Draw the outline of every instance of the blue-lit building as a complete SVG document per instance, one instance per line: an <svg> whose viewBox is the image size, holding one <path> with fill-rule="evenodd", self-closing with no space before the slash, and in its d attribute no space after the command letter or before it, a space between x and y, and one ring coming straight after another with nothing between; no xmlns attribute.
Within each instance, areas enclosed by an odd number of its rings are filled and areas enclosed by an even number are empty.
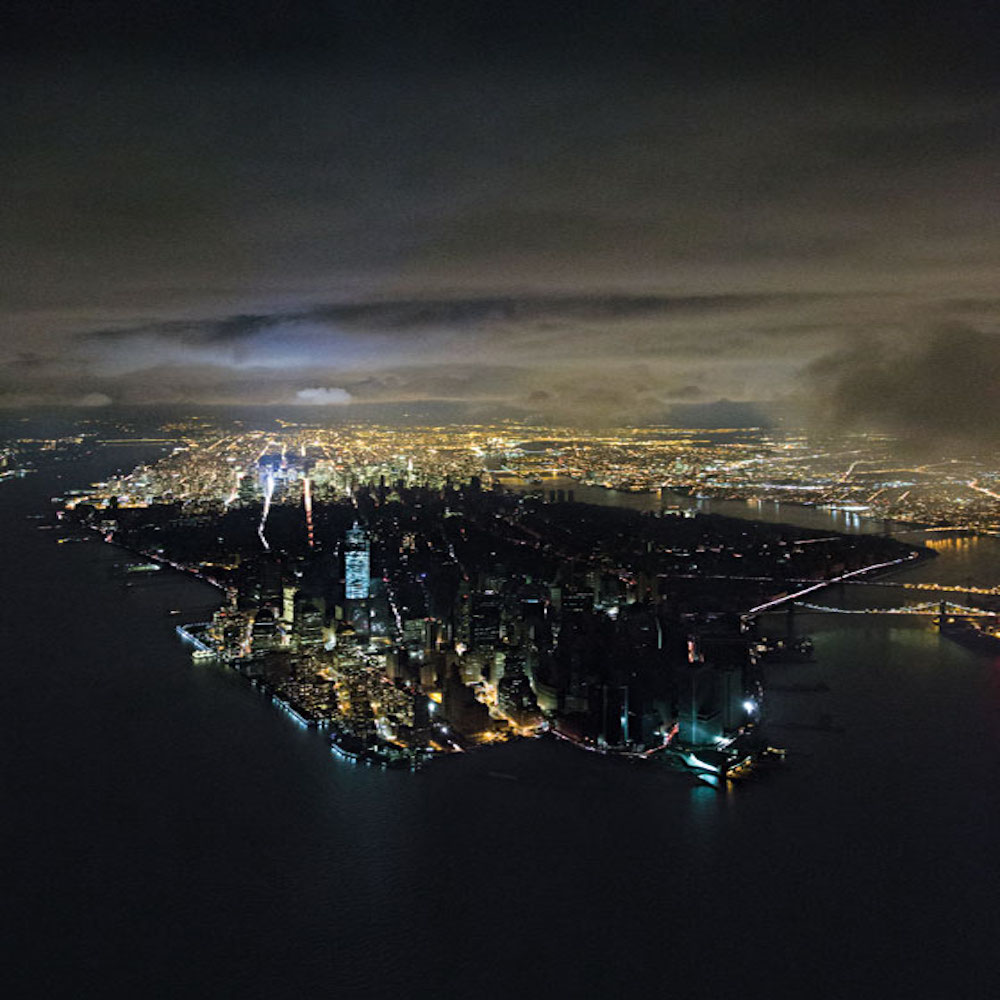
<svg viewBox="0 0 1000 1000"><path fill-rule="evenodd" d="M368 536L364 529L356 522L345 534L345 595L348 600L366 600L370 595L370 544Z"/></svg>

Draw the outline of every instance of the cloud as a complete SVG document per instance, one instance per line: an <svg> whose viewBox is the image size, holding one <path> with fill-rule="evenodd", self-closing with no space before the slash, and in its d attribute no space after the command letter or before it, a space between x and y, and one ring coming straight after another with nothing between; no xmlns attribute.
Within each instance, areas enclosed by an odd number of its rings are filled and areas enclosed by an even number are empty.
<svg viewBox="0 0 1000 1000"><path fill-rule="evenodd" d="M161 366L210 366L239 373L272 371L278 380L300 367L333 372L335 383L388 369L423 368L430 378L442 377L431 369L479 365L488 383L493 373L511 364L538 370L638 362L679 367L693 360L744 359L759 364L761 341L782 349L785 363L823 332L857 323L857 305L839 295L779 292L702 295L604 293L549 295L526 292L518 295L378 300L315 304L305 309L199 317L98 328L78 338L81 363L96 374L117 378ZM690 375L677 370L670 375L671 385ZM721 392L737 391L727 384Z"/></svg>
<svg viewBox="0 0 1000 1000"><path fill-rule="evenodd" d="M314 405L346 405L352 403L352 394L342 388L318 387L301 389L295 395L294 402L301 404Z"/></svg>
<svg viewBox="0 0 1000 1000"><path fill-rule="evenodd" d="M790 305L829 296L770 292L755 294L674 295L606 293L547 295L527 293L519 295L361 301L315 304L305 309L159 322L99 329L82 334L86 340L119 344L149 338L186 346L207 346L253 344L270 332L279 331L284 335L315 331L318 325L331 332L340 331L391 334L421 333L445 329L467 331L479 329L535 328L550 332L560 326L596 322L610 323L663 318L739 313L761 307Z"/></svg>
<svg viewBox="0 0 1000 1000"><path fill-rule="evenodd" d="M813 362L804 372L805 384L811 395L813 416L822 427L860 430L882 430L899 436L916 452L935 453L951 450L963 452L986 450L993 453L1000 442L1000 335L953 323L906 340L886 337L854 345Z"/></svg>
<svg viewBox="0 0 1000 1000"><path fill-rule="evenodd" d="M83 407L103 407L111 405L113 401L112 397L105 393L101 392L90 392L81 397L77 402L77 405Z"/></svg>
<svg viewBox="0 0 1000 1000"><path fill-rule="evenodd" d="M443 399L605 419L653 414L673 400L768 399L787 393L798 371L875 331L903 335L916 317L961 318L983 330L997 313L995 263L1000 246L992 188L1000 161L995 57L988 4L911 4L905 20L865 3L860 20L788 0L691 4L645 0L625 18L609 4L586 4L570 19L531 0L516 0L455 18L454 3L432 0L411 17L386 17L385 4L319 5L304 14L264 1L227 6L223 24L185 0L152 15L118 16L116 0L53 15L26 0L13 5L32 25L30 46L13 29L0 33L11 54L9 98L0 108L0 131L15 136L0 163L3 232L15 263L3 275L0 393L9 399L71 403L96 392L120 402L289 402L304 387L338 387L356 402ZM249 52L217 58L202 46L241 47ZM809 384L842 391L833 376Z"/></svg>

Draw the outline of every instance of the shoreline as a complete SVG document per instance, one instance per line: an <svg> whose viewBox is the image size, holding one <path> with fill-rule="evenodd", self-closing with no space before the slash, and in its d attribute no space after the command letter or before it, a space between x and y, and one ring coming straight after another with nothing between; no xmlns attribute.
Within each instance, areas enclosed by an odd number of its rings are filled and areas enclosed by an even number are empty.
<svg viewBox="0 0 1000 1000"><path fill-rule="evenodd" d="M680 763L675 769L693 775L701 781L711 776L720 784L731 768L729 761L720 761L707 770L703 767L704 748L673 746L667 743L642 752L624 748L584 746L554 729L554 735L574 744L579 749L598 752L603 756L632 760L648 759L653 756L669 757L673 763ZM324 730L339 728L335 720L315 718L292 698L285 697L269 684L251 675L240 663L224 659L202 642L200 650L187 626L177 625L176 630L180 636L195 643L196 651L209 654L198 658L205 661L212 659L224 664L240 674L302 728ZM219 591L226 592L226 586L205 574L199 567L173 561L161 553L146 551L124 543L115 537L115 532L103 533L99 527L91 526L97 537L131 555L172 569L188 578L209 584ZM855 576L887 574L935 555L930 550L920 549L900 560L861 567L830 580L818 581L804 592L821 590ZM386 767L402 768L402 763L392 763L397 758L380 753L382 746L378 743L372 747L362 746L357 753L345 752L333 735L327 735L326 740L333 753L346 759ZM406 755L411 771L428 761L446 754L422 754L412 751ZM733 765L750 770L749 757L745 754ZM757 518L718 514L722 518L755 522ZM778 600L779 605L800 596L802 591ZM689 759L698 758L698 766L692 766ZM608 493L621 492L603 486ZM346 735L361 742L365 738ZM756 613L770 604L751 610ZM798 505L815 510L813 505ZM837 531L842 535L850 537L848 533ZM800 530L802 526L790 525Z"/></svg>
<svg viewBox="0 0 1000 1000"><path fill-rule="evenodd" d="M766 498L743 495L734 496L694 494L693 487L674 486L631 488L618 487L596 482L591 483L566 474L550 474L542 478L566 480L586 489L598 489L608 493L635 496L653 497L657 495L670 494L692 502L765 504L827 514L851 513L867 523L890 522L901 530L897 533L920 532L958 532L977 537L1000 537L1000 533L963 525L943 525L917 521L911 521L889 516L867 514L856 510L847 511L829 504L809 503L801 500ZM516 479L539 492L546 489L545 483L533 484L529 477L514 473L497 474L494 470L488 470L495 480ZM766 523L787 524L793 527L801 527L791 522L774 521ZM726 517L739 517L739 515L704 511ZM833 529L845 534L854 534L838 528ZM532 493L531 488L514 492ZM757 519L747 516L750 521Z"/></svg>

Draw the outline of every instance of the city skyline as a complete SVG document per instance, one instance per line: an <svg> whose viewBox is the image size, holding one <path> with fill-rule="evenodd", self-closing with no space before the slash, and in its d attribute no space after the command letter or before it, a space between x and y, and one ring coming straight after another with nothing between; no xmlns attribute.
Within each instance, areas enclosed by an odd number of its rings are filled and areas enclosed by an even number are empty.
<svg viewBox="0 0 1000 1000"><path fill-rule="evenodd" d="M0 104L0 540L5 844L5 969L15 997L484 1000L683 996L684 1000L989 997L999 971L991 913L1000 894L993 788L1000 763L1000 199L1000 5L976 0L5 0L0 6L4 99Z"/></svg>

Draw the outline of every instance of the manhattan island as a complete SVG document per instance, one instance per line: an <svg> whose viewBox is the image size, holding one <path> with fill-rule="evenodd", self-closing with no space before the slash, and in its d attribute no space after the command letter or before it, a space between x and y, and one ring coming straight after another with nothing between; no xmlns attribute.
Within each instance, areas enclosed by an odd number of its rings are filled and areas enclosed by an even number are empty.
<svg viewBox="0 0 1000 1000"><path fill-rule="evenodd" d="M888 537L837 535L664 508L647 512L577 503L572 490L513 493L498 480L498 443L439 432L420 448L416 433L362 428L334 433L286 428L280 432L198 433L158 462L140 467L66 500L61 520L88 526L150 561L122 571L127 586L166 564L196 574L223 589L227 598L209 620L179 627L200 660L219 660L237 669L302 724L327 729L333 750L351 759L411 769L435 756L549 732L586 750L674 762L710 778L741 777L776 753L765 740L765 668L769 656L808 655L807 645L768 640L749 624L746 612L785 594L851 573L907 562L926 552Z"/></svg>

